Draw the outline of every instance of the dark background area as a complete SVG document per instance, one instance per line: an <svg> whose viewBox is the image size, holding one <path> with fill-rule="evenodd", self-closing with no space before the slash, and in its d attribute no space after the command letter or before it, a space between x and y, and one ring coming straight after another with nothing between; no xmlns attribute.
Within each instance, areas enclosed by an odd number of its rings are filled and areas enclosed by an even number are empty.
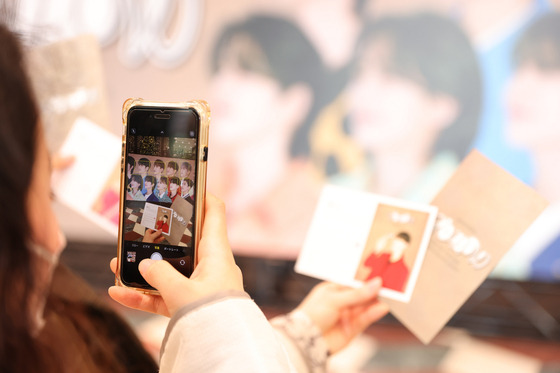
<svg viewBox="0 0 560 373"><path fill-rule="evenodd" d="M560 342L560 285L555 283L506 281L495 279L487 279L474 293L449 322L448 326L465 329L475 336L490 337L513 337L543 341ZM294 261L236 256L236 261L243 273L245 288L259 306L274 313L288 312L298 304L319 280L294 273ZM60 260L80 275L100 293L105 294L108 287L114 284L114 276L109 268L109 262L117 253L116 246L90 243L70 242ZM389 314L376 325L399 325L399 321Z"/></svg>

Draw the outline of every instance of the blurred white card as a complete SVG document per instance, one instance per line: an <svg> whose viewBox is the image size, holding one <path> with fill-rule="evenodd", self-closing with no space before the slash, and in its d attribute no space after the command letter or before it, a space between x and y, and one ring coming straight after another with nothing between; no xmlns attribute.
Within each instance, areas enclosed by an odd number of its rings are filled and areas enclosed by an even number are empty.
<svg viewBox="0 0 560 373"><path fill-rule="evenodd" d="M104 221L100 215L93 212L92 208L121 158L121 139L115 135L87 119L80 117L75 122L59 151L60 157L73 156L76 161L67 169L53 172L52 185L53 191L59 201L86 216L101 225L106 225L109 230L115 231L115 227Z"/></svg>
<svg viewBox="0 0 560 373"><path fill-rule="evenodd" d="M350 286L359 286L365 281L377 276L383 279L383 287L379 295L406 303L411 295L426 252L437 213L437 207L425 205L335 186L328 185L323 190L303 247L295 266L297 272L314 277Z"/></svg>

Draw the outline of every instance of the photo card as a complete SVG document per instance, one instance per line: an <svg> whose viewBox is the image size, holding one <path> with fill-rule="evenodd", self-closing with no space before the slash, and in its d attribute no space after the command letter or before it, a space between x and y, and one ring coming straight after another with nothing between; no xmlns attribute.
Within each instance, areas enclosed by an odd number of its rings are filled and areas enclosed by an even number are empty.
<svg viewBox="0 0 560 373"><path fill-rule="evenodd" d="M173 214L173 210L171 208L165 207L155 204L150 203L146 203L144 207L144 212L140 224L145 227L150 229L157 230L161 229L163 234L169 236L171 231L171 227Z"/></svg>
<svg viewBox="0 0 560 373"><path fill-rule="evenodd" d="M326 185L323 190L312 223L295 267L296 272L329 281L356 287L368 280L379 276L384 281L380 296L407 303L414 289L418 274L421 268L437 215L436 207L373 194L331 185Z"/></svg>

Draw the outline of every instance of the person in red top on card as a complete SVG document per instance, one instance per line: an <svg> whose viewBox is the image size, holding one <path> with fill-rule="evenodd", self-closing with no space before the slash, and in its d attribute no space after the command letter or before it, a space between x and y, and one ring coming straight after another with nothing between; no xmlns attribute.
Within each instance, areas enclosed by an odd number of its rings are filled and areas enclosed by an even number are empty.
<svg viewBox="0 0 560 373"><path fill-rule="evenodd" d="M168 217L167 215L163 215L156 221L156 225L155 226L156 230L160 230L164 233L168 234L169 232Z"/></svg>
<svg viewBox="0 0 560 373"><path fill-rule="evenodd" d="M383 287L398 291L402 291L409 275L409 270L404 260L404 253L410 244L410 235L405 232L401 232L395 235L391 235L382 237L375 251L365 260L364 265L370 269L370 272L366 279L367 282L377 276L382 278Z"/></svg>

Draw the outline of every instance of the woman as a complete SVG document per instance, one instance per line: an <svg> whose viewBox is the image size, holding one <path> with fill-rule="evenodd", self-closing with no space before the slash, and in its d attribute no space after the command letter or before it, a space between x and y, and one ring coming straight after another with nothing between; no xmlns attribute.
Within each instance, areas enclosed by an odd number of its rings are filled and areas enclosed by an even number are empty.
<svg viewBox="0 0 560 373"><path fill-rule="evenodd" d="M381 18L366 26L362 36L354 75L349 84L348 91L349 131L351 136L365 153L364 164L352 173L335 177L336 182L357 187L378 193L423 202L430 202L468 151L477 132L481 98L481 77L475 52L464 32L451 20L431 13L416 13L408 15L403 15Z"/></svg>
<svg viewBox="0 0 560 373"><path fill-rule="evenodd" d="M0 101L4 106L0 112L0 169L7 170L16 165L20 173L2 172L0 205L9 210L10 214L0 214L3 244L0 248L0 302L3 312L0 322L0 372L156 372L157 367L125 324L113 313L104 308L94 294L84 294L79 280L56 267L57 259L64 245L50 201L50 191L43 186L50 184L49 157L41 128L38 112L23 65L22 52L13 34L0 24ZM111 296L129 306L175 317L162 357L161 372L174 370L215 371L229 365L229 372L242 366L254 371L273 369L288 371L293 366L268 323L256 305L242 293L243 283L227 241L224 205L209 194L198 268L190 279L181 275L165 261L141 261L140 270L150 284L160 290L162 297L144 294L125 288L110 288ZM360 289L346 289L327 284L318 287L290 318L279 322L286 332L285 343L288 347L291 326L298 324L297 330L316 330L318 334L311 337L323 341L322 364L327 355L327 348L334 352L342 348L352 337L386 312L386 307L375 299L381 283L377 280ZM217 326L220 333L207 333L209 325ZM307 371L307 366L302 362L301 371ZM199 312L190 312L195 307Z"/></svg>
<svg viewBox="0 0 560 373"><path fill-rule="evenodd" d="M157 367L128 326L98 298L93 290L57 262L65 243L51 205L49 156L40 123L39 113L24 66L22 51L15 37L4 25L0 24L0 124L0 163L3 171L16 166L19 172L2 172L0 206L11 211L9 215L4 213L0 214L2 241L0 248L0 303L3 307L0 322L0 372L155 372Z"/></svg>

